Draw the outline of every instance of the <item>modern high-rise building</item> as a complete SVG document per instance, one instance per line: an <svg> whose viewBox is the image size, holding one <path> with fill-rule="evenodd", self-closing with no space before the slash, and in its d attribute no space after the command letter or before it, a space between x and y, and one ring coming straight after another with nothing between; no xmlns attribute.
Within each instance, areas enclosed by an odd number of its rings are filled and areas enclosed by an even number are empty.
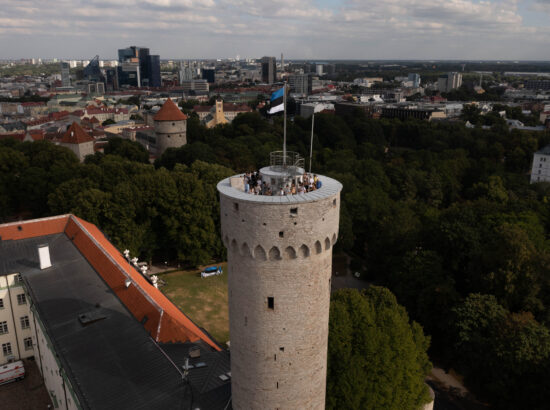
<svg viewBox="0 0 550 410"><path fill-rule="evenodd" d="M220 194L221 226L222 241L227 248L228 265L229 311L231 343L232 409L325 409L328 329L332 260L332 250L338 236L341 183L333 179L319 175L322 186L313 192L279 196L279 188L300 180L305 172L297 154L287 152L286 158L282 153L272 153L270 166L260 169L261 177L272 187L273 196L253 195L244 191L242 174L219 181L217 188Z"/></svg>
<svg viewBox="0 0 550 410"><path fill-rule="evenodd" d="M323 64L316 64L316 68L315 71L317 75L322 76L323 74Z"/></svg>
<svg viewBox="0 0 550 410"><path fill-rule="evenodd" d="M89 61L83 70L83 76L85 80L92 82L104 82L105 78L99 66L99 57L97 54L93 59Z"/></svg>
<svg viewBox="0 0 550 410"><path fill-rule="evenodd" d="M264 83L271 84L276 81L276 57L268 57L266 56L261 58L262 76L262 80Z"/></svg>
<svg viewBox="0 0 550 410"><path fill-rule="evenodd" d="M61 70L62 86L65 87L69 87L71 86L70 73L70 64L67 62L61 62L60 64Z"/></svg>
<svg viewBox="0 0 550 410"><path fill-rule="evenodd" d="M459 88L462 84L462 74L455 72L450 72L438 78L438 90L441 92L449 92L454 89Z"/></svg>
<svg viewBox="0 0 550 410"><path fill-rule="evenodd" d="M196 70L194 67L194 62L193 65L189 62L184 64L183 61L181 64L180 62L179 80L180 84L184 81L188 81L192 80L196 78Z"/></svg>
<svg viewBox="0 0 550 410"><path fill-rule="evenodd" d="M202 71L202 79L208 80L206 81L209 83L215 83L215 68L203 68Z"/></svg>
<svg viewBox="0 0 550 410"><path fill-rule="evenodd" d="M288 77L289 81L290 91L292 93L300 94L306 96L310 94L312 90L312 76L309 74L293 74Z"/></svg>
<svg viewBox="0 0 550 410"><path fill-rule="evenodd" d="M161 87L160 60L160 55L148 55L147 65L148 69L147 71L148 87Z"/></svg>
<svg viewBox="0 0 550 410"><path fill-rule="evenodd" d="M157 55L150 55L148 48L133 46L127 48L118 50L119 63L119 84L139 87L144 86L157 87L161 87L160 64L160 57Z"/></svg>
<svg viewBox="0 0 550 410"><path fill-rule="evenodd" d="M409 73L407 79L412 82L412 86L413 88L417 88L420 87L420 81L421 79L419 74L415 73Z"/></svg>

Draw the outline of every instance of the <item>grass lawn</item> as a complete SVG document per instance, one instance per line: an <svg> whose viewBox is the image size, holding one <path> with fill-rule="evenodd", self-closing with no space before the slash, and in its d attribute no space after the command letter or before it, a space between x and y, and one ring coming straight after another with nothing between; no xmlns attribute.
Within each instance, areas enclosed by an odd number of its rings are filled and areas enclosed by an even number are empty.
<svg viewBox="0 0 550 410"><path fill-rule="evenodd" d="M221 344L225 344L229 339L228 295L227 282L227 264L222 262L223 275L201 278L200 270L178 271L158 276L166 282L166 286L161 288L162 292L189 317L199 326L204 328Z"/></svg>

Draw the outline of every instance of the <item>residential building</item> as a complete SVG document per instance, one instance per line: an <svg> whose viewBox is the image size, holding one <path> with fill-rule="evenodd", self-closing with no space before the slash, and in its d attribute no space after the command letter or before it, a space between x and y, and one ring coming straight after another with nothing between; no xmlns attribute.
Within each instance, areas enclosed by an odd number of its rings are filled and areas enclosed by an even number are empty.
<svg viewBox="0 0 550 410"><path fill-rule="evenodd" d="M115 248L96 226L72 215L63 215L41 219L0 225L0 340L0 360L16 360L33 356L55 409L163 409L182 408L227 409L231 398L229 354L173 304Z"/></svg>
<svg viewBox="0 0 550 410"><path fill-rule="evenodd" d="M455 72L450 72L446 74L439 77L438 82L438 90L441 92L445 92L447 93L454 89L459 88L462 84L462 74Z"/></svg>
<svg viewBox="0 0 550 410"><path fill-rule="evenodd" d="M312 88L312 78L310 74L293 74L288 77L290 90L291 93L299 94L302 96L306 96L311 94Z"/></svg>
<svg viewBox="0 0 550 410"><path fill-rule="evenodd" d="M420 86L421 78L419 74L415 73L409 73L407 78L412 84L412 88L419 88Z"/></svg>
<svg viewBox="0 0 550 410"><path fill-rule="evenodd" d="M203 94L209 92L209 85L208 80L204 79L197 79L193 80L185 80L180 82L181 90L190 94Z"/></svg>
<svg viewBox="0 0 550 410"><path fill-rule="evenodd" d="M94 154L94 139L84 131L80 125L75 122L73 122L71 126L68 128L60 142L59 145L66 147L72 150L82 163L86 156Z"/></svg>
<svg viewBox="0 0 550 410"><path fill-rule="evenodd" d="M533 161L530 179L530 183L541 182L550 182L550 145L548 145L533 154Z"/></svg>
<svg viewBox="0 0 550 410"><path fill-rule="evenodd" d="M265 56L267 57L262 57L261 61L262 73L262 82L269 84L275 83L276 79L276 57L269 57Z"/></svg>

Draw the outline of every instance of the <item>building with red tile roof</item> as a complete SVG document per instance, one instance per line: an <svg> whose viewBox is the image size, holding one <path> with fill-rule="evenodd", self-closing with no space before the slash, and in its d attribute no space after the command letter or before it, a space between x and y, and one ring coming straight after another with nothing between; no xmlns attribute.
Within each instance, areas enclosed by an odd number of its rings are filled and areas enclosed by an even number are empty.
<svg viewBox="0 0 550 410"><path fill-rule="evenodd" d="M177 148L186 144L186 133L187 117L169 97L154 117L154 123L156 139L155 146L156 155L160 157L167 148Z"/></svg>
<svg viewBox="0 0 550 410"><path fill-rule="evenodd" d="M128 109L124 108L108 108L104 106L99 107L91 106L87 106L84 114L90 118L95 116L98 121L102 123L107 120L110 119L116 122L129 120L130 116Z"/></svg>
<svg viewBox="0 0 550 410"><path fill-rule="evenodd" d="M154 121L179 121L186 120L187 117L177 106L169 97L154 117Z"/></svg>
<svg viewBox="0 0 550 410"><path fill-rule="evenodd" d="M222 103L224 101L216 101L215 106L200 105L194 106L193 111L198 115L201 122L209 128L220 124L231 123L238 114L252 112L252 108L245 104Z"/></svg>
<svg viewBox="0 0 550 410"><path fill-rule="evenodd" d="M0 292L10 292L19 303L12 304L6 295L4 301L9 308L0 310L0 320L5 321L11 332L1 340L15 360L34 356L53 402L66 409L132 409L139 408L156 409L181 408L228 409L231 396L229 355L203 330L181 311L114 247L97 226L71 214L0 225ZM29 327L19 326L19 317L28 317ZM183 365L188 362L190 369L184 377ZM17 315L10 319L12 310Z"/></svg>
<svg viewBox="0 0 550 410"><path fill-rule="evenodd" d="M72 150L79 159L82 162L87 155L94 155L94 138L87 134L79 124L74 121L64 134L59 144L68 148Z"/></svg>

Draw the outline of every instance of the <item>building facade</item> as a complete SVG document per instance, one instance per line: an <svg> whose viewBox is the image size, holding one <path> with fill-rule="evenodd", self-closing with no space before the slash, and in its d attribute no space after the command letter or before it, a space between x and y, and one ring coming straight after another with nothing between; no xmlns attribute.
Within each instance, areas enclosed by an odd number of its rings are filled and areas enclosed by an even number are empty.
<svg viewBox="0 0 550 410"><path fill-rule="evenodd" d="M73 151L78 158L80 162L83 162L86 156L94 154L94 139L90 136L74 121L69 128L65 133L59 144Z"/></svg>
<svg viewBox="0 0 550 410"><path fill-rule="evenodd" d="M311 94L312 88L312 78L310 74L293 74L288 77L289 79L290 92L298 94L305 96Z"/></svg>
<svg viewBox="0 0 550 410"><path fill-rule="evenodd" d="M30 304L24 288L22 278L19 273L13 273L4 276L0 276L0 343L2 350L0 353L0 363L4 363L11 360L25 359L34 355L34 351L32 339L32 334L30 326L31 321Z"/></svg>
<svg viewBox="0 0 550 410"><path fill-rule="evenodd" d="M69 87L71 86L70 75L70 66L68 62L61 62L60 64L61 70L62 86L65 87Z"/></svg>
<svg viewBox="0 0 550 410"><path fill-rule="evenodd" d="M438 78L438 90L441 92L445 92L447 93L454 89L459 88L462 84L462 74L455 72L450 72Z"/></svg>
<svg viewBox="0 0 550 410"><path fill-rule="evenodd" d="M331 280L332 249L338 235L341 183L321 175L322 187L314 192L289 196L258 196L245 193L234 181L242 181L242 176L236 176L219 182L222 238L228 252L228 266L229 308L231 343L232 405L234 409L325 409L328 327ZM278 172L276 167L265 167L260 172L266 180L275 181L285 173Z"/></svg>
<svg viewBox="0 0 550 410"><path fill-rule="evenodd" d="M227 408L230 401L230 377L228 353L221 350L215 341L192 322L178 309L112 245L96 226L70 214L41 219L0 225L0 342L3 350L0 354L0 363L33 357L55 408L68 409L153 409L196 408L219 410ZM187 379L182 369L186 362L193 368L201 363L205 370L189 370Z"/></svg>
<svg viewBox="0 0 550 410"><path fill-rule="evenodd" d="M415 88L416 88L420 87L420 83L421 79L419 74L415 73L409 73L407 79L412 83L412 87Z"/></svg>
<svg viewBox="0 0 550 410"><path fill-rule="evenodd" d="M265 56L267 57L262 57L261 61L262 75L262 82L269 84L275 83L276 79L276 57L269 57Z"/></svg>
<svg viewBox="0 0 550 410"><path fill-rule="evenodd" d="M549 145L534 153L533 157L533 161L531 173L530 178L530 183L543 182L550 182L550 145Z"/></svg>
<svg viewBox="0 0 550 410"><path fill-rule="evenodd" d="M125 85L139 87L145 86L154 87L161 87L160 64L160 57L157 55L150 55L149 48L133 46L127 48L118 50L119 65L118 74L118 84L121 86Z"/></svg>

